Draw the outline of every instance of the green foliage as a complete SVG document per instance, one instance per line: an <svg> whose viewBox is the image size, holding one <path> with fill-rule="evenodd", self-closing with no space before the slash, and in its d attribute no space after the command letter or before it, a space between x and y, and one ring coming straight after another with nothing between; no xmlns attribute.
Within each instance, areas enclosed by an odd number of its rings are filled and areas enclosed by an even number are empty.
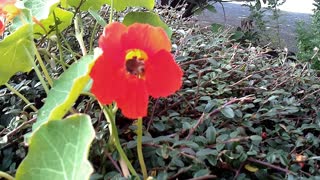
<svg viewBox="0 0 320 180"><path fill-rule="evenodd" d="M50 10L52 6L53 6L59 2L59 0L26 0L24 3L25 7L31 10L31 14L38 20L46 19L49 15Z"/></svg>
<svg viewBox="0 0 320 180"><path fill-rule="evenodd" d="M73 14L72 12L61 9L62 8L55 7L47 18L40 21L40 24L34 24L34 28L33 26L35 37L39 37L36 35L46 35L49 37L54 34L55 34L55 21L59 21L58 22L57 26L60 32L61 31L62 31L71 25ZM57 18L59 19L55 20L54 16L59 17Z"/></svg>
<svg viewBox="0 0 320 180"><path fill-rule="evenodd" d="M99 10L103 4L104 5L107 1L108 0L60 0L61 4L62 7L66 8L70 7L70 6L75 8L80 7L81 12L82 11L86 11L90 9L90 8L94 10Z"/></svg>
<svg viewBox="0 0 320 180"><path fill-rule="evenodd" d="M126 9L128 7L144 7L150 10L152 10L154 8L155 4L155 0L123 0L113 0L113 7L118 11L122 11ZM112 0L106 0L106 3L110 5L111 5Z"/></svg>
<svg viewBox="0 0 320 180"><path fill-rule="evenodd" d="M29 72L32 68L32 64L34 53L33 47L32 42L33 44L33 38L32 34L33 32L31 24L26 24L0 42L1 65L0 68L0 85L5 84L15 73L20 72Z"/></svg>
<svg viewBox="0 0 320 180"><path fill-rule="evenodd" d="M256 0L252 2L251 1L244 5L248 7L249 7L250 13L249 17L247 18L253 21L256 28L254 32L245 32L245 35L247 39L254 42L254 40L257 42L270 43L271 40L271 45L275 46L276 47L280 47L282 42L280 36L280 24L279 19L280 15L280 11L279 7L285 3L285 0L265 0L261 2L261 0ZM266 20L265 15L269 12L273 13L272 14L269 20ZM270 24L275 24L269 28L267 32L266 23L270 22L268 23ZM267 5L267 7L266 8L262 8L262 4L260 3L263 3ZM271 20L272 23L270 23Z"/></svg>
<svg viewBox="0 0 320 180"><path fill-rule="evenodd" d="M320 29L319 31L320 25L320 1L315 1L315 5L316 9L314 9L314 13L312 16L312 21L311 26L307 28L305 27L305 23L303 22L298 23L297 30L297 35L299 53L298 54L299 59L303 61L308 61L312 62L313 68L320 70L320 58L319 51L320 37L319 39L320 33Z"/></svg>
<svg viewBox="0 0 320 180"><path fill-rule="evenodd" d="M124 18L123 23L128 26L136 22L150 24L154 26L163 28L166 32L169 38L170 38L172 34L172 30L163 22L157 14L150 12L129 12Z"/></svg>
<svg viewBox="0 0 320 180"><path fill-rule="evenodd" d="M83 57L76 63L69 67L69 69L62 73L59 79L55 81L53 86L48 95L46 99L46 102L43 107L39 110L38 115L37 122L33 126L33 130L35 130L41 126L44 123L51 120L61 119L69 110L77 99L80 94L88 83L90 78L89 73L94 62L94 59L92 55L88 55Z"/></svg>
<svg viewBox="0 0 320 180"><path fill-rule="evenodd" d="M245 37L245 33L230 32L217 24L208 29L201 28L196 24L191 24L176 18L181 15L173 9L156 10L164 19L160 19L156 12L131 12L131 8L127 11L115 13L115 17L122 20L127 25L137 22L144 22L163 27L171 37L173 45L172 50L176 60L184 70L183 87L180 91L166 99L151 100L149 116L144 119L143 154L146 161L148 173L156 179L189 179L193 178L208 179L255 179L318 178L320 122L319 83L318 72L311 69L308 63L290 62L285 52L277 51L277 56L268 56L265 49L234 42ZM137 157L136 124L120 115L116 115L114 106L105 107L106 117L102 115L101 109L92 95L85 91L91 88L88 74L95 59L92 55L86 55L88 46L92 50L96 45L104 22L97 10L107 0L95 1L62 0L59 10L54 3L48 5L42 4L44 12L39 12L40 21L48 33L44 33L41 28L33 23L31 17L37 11L22 10L23 22L19 17L14 20L12 32L0 41L1 62L7 62L0 66L1 78L6 75L3 83L9 82L14 88L31 100L39 110L34 112L25 106L3 86L0 90L0 124L0 168L13 174L21 159L24 159L17 170L16 179L90 179L124 179L117 161L123 163L123 154L118 149L122 147L134 169L141 173ZM154 1L115 1L115 9L120 10L133 6L140 6L152 9ZM31 131L28 155L26 147L22 147L22 135ZM19 74L9 79L18 71L29 71L33 65L34 70L41 66L41 74L36 76L33 71L29 74ZM82 23L70 27L71 15L81 17ZM32 63L25 65L26 70L13 69L24 63L26 56ZM11 60L13 44L18 51L19 59ZM121 139L117 145L114 134L118 130ZM49 9L55 9L56 20L50 14ZM45 85L51 88L48 94L43 93ZM105 14L111 13L105 11L111 6L106 6L100 10ZM117 117L116 128L110 118ZM38 83L44 75L46 82ZM58 34L54 31L56 27L62 32ZM31 35L40 32L42 37ZM37 61L32 60L36 51ZM6 67L16 61L17 65ZM95 138L89 153L90 143ZM39 49L34 52L34 44ZM89 10L92 16L88 14L85 10ZM54 83L50 85L50 77ZM93 166L87 160L87 155ZM3 120L10 121L3 124ZM43 38L48 35L52 38ZM87 114L82 116L79 112ZM65 19L62 14L67 14Z"/></svg>
<svg viewBox="0 0 320 180"><path fill-rule="evenodd" d="M87 158L90 145L94 138L95 133L91 123L90 116L77 114L62 120L51 121L45 124L38 130L34 134L30 140L29 147L29 152L17 170L16 177L17 180L33 179L34 180L41 180L49 178L51 180L70 180L89 179L90 174L93 172L93 168Z"/></svg>

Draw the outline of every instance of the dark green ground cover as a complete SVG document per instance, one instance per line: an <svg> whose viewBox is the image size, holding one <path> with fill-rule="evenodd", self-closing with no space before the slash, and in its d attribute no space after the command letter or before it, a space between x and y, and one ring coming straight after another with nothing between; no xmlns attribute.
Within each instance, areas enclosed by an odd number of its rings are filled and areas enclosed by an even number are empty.
<svg viewBox="0 0 320 180"><path fill-rule="evenodd" d="M248 43L242 44L235 41L233 31L228 29L213 32L211 27L204 27L192 22L179 20L177 12L162 9L160 13L173 29L173 53L184 71L183 88L175 94L166 99L151 100L149 111L149 116L144 119L144 154L149 174L158 179L284 179L306 178L315 179L320 178L320 153L319 149L320 133L320 84L319 71L313 70L309 63L302 63L287 56L286 52L276 50L277 56L270 56L265 49ZM25 155L27 149L23 143L23 135L28 132L34 116L21 100L2 87L0 91L0 133L1 137L9 133L8 139L2 138L0 143L0 170L14 174L16 168ZM120 179L119 167L115 162L119 157L115 149L106 146L108 139L108 126L94 100L87 96L81 96L73 108L78 111L89 114L93 119L97 135L90 152L90 160L96 170L91 179ZM10 83L40 107L44 93L33 73L15 76ZM124 118L119 114L117 122L121 136L122 144L136 169L140 169L136 154L135 123ZM93 23L87 23L88 27ZM21 126L22 122L27 125Z"/></svg>

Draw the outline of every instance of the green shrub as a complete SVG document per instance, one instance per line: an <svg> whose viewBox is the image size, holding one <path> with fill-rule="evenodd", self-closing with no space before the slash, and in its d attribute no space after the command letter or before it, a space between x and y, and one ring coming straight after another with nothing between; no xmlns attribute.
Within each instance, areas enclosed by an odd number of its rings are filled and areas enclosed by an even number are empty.
<svg viewBox="0 0 320 180"><path fill-rule="evenodd" d="M318 50L320 42L320 0L315 0L314 6L315 5L314 13L312 16L312 20L311 24L307 29L304 22L299 22L297 28L297 32L298 48L299 50L298 55L298 59L300 59L306 61L311 61L312 65L312 67L316 69L320 69L320 55L318 54Z"/></svg>

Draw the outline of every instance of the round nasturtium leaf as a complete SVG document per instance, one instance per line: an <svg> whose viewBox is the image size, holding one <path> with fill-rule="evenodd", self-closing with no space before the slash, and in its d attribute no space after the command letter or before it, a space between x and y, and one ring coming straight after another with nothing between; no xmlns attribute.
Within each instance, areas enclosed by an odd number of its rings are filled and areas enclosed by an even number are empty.
<svg viewBox="0 0 320 180"><path fill-rule="evenodd" d="M79 6L81 2L80 10L83 11L87 11L89 9L95 10L99 10L101 7L103 5L107 3L107 0L88 0L84 1L78 0L61 0L61 5L63 8L67 8L70 7L70 6L75 8L79 7ZM116 1L118 0L114 0Z"/></svg>
<svg viewBox="0 0 320 180"><path fill-rule="evenodd" d="M50 121L40 127L33 135L30 140L29 149L28 154L17 169L16 180L43 180L47 179L54 180L88 180L93 170L93 169L90 163L87 159L90 145L94 138L95 134L90 117L87 115L76 114L65 119L61 120Z"/></svg>
<svg viewBox="0 0 320 180"><path fill-rule="evenodd" d="M54 7L50 14L47 18L40 21L40 24L34 24L34 31L35 37L49 33L47 36L48 37L49 37L54 34L55 34L55 31L50 28L55 28L55 23L54 14L53 14L54 12L57 19L58 17L59 24L57 24L59 31L62 31L71 25L73 16L74 15L72 12L64 10L60 8L56 7Z"/></svg>
<svg viewBox="0 0 320 180"><path fill-rule="evenodd" d="M35 60L34 59L33 40L33 33L31 24L25 24L1 41L0 42L0 57L1 55L0 62L1 63L0 70L0 85L5 84L12 76L18 72L28 72L32 69L32 65L31 61Z"/></svg>
<svg viewBox="0 0 320 180"><path fill-rule="evenodd" d="M152 10L154 8L155 4L155 0L113 0L113 7L118 11L122 11L126 9L128 7L144 7L150 10ZM106 0L106 3L110 5L111 5L111 0Z"/></svg>
<svg viewBox="0 0 320 180"><path fill-rule="evenodd" d="M49 15L51 7L54 5L56 6L59 1L60 0L26 0L24 3L25 7L31 10L31 12L32 16L36 18L38 20L46 19Z"/></svg>
<svg viewBox="0 0 320 180"><path fill-rule="evenodd" d="M130 12L124 17L123 24L127 25L128 26L134 23L143 23L150 24L150 25L163 28L167 34L169 38L171 38L172 32L172 31L161 19L157 14L150 12Z"/></svg>
<svg viewBox="0 0 320 180"><path fill-rule="evenodd" d="M75 102L80 94L86 86L90 79L89 74L90 70L93 65L95 60L92 55L87 55L82 57L79 61L73 64L64 72L60 75L59 79L54 82L53 86L50 90L46 99L45 103L39 111L38 113L37 122L33 126L33 130L35 130L39 127L44 123L51 120L57 119L61 119L68 112Z"/></svg>

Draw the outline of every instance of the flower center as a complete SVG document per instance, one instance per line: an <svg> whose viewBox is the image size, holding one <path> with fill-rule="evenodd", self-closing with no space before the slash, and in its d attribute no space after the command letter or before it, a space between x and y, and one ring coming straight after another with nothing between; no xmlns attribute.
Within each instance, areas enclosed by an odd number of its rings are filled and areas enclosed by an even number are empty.
<svg viewBox="0 0 320 180"><path fill-rule="evenodd" d="M136 76L139 78L144 78L145 66L145 61L146 61L148 57L146 53L143 51L139 49L133 49L127 51L125 59L126 61L126 71L131 74Z"/></svg>

